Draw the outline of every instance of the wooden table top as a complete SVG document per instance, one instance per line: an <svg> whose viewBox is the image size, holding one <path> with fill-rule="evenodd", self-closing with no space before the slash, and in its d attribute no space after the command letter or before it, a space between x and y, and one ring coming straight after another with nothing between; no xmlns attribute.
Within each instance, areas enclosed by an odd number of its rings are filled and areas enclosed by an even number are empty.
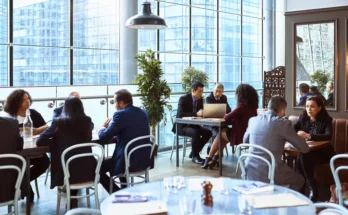
<svg viewBox="0 0 348 215"><path fill-rule="evenodd" d="M309 151L314 151L324 147L332 143L329 141L307 141L307 142L309 146ZM284 152L289 154L291 156L297 156L301 154L301 152L296 149L289 146L285 146L284 148Z"/></svg>

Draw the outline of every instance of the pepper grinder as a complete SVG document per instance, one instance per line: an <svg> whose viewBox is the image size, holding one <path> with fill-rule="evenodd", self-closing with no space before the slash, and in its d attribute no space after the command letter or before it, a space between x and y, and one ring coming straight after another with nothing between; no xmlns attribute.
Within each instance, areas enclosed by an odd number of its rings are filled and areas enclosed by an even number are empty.
<svg viewBox="0 0 348 215"><path fill-rule="evenodd" d="M201 197L202 197L202 203L207 206L213 206L213 198L211 194L211 191L213 187L214 186L210 183L212 182L207 181L203 181L201 185L202 185L203 189L203 193Z"/></svg>

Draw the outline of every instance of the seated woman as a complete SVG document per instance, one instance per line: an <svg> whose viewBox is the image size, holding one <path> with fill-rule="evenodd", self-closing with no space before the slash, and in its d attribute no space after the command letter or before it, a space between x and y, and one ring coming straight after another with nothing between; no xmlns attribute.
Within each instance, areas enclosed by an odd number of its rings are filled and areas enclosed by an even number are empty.
<svg viewBox="0 0 348 215"><path fill-rule="evenodd" d="M233 111L225 115L224 120L225 118L226 123L232 125L232 128L223 129L221 136L221 142L222 148L224 148L229 141L232 146L237 145L243 142L243 136L247 128L249 119L252 117L257 115L257 110L259 101L259 97L257 91L251 86L247 84L242 84L237 87L236 92L237 101L238 105ZM212 168L218 163L219 159L218 148L219 150L219 134L214 140L214 141L208 156L202 166L203 169Z"/></svg>
<svg viewBox="0 0 348 215"><path fill-rule="evenodd" d="M82 102L79 98L73 97L68 97L65 101L62 115L58 118L54 119L51 126L43 133L40 136L37 141L37 145L47 145L50 147L51 157L51 189L57 186L62 186L64 183L64 175L61 163L61 155L66 148L78 144L91 142L92 136L92 122L90 117L85 114ZM95 159L91 157L76 159L69 165L70 179L70 183L79 183L94 180L96 163ZM87 147L76 149L67 154L66 159L76 154L88 153L92 152L91 148ZM78 204L77 199L71 199L71 208L76 208ZM77 190L72 190L70 195L77 196Z"/></svg>
<svg viewBox="0 0 348 215"><path fill-rule="evenodd" d="M19 125L19 129L21 132L23 128L22 125L25 118L27 109L31 110L30 111L31 117L33 124L33 136L41 133L48 128L48 126L43 118L40 113L33 109L30 109L30 105L32 104L32 100L29 93L23 89L19 89L13 91L7 98L4 108L4 112L3 116L17 119ZM33 181L45 172L49 166L50 161L48 157L45 153L43 156L35 158L31 158L30 162L31 166L30 171L30 181ZM34 198L34 194L31 189L31 200L35 199Z"/></svg>
<svg viewBox="0 0 348 215"><path fill-rule="evenodd" d="M315 96L319 96L322 100L325 106L327 103L327 102L325 98L322 94L318 89L316 86L310 86L310 88L309 92Z"/></svg>
<svg viewBox="0 0 348 215"><path fill-rule="evenodd" d="M305 109L294 126L294 128L300 137L307 140L316 141L331 141L332 137L332 119L329 115L324 106L324 104L321 98L317 96L314 96L307 99ZM314 179L314 167L319 164L329 163L331 158L336 154L332 145L332 143L323 148L301 155L301 161L303 170L312 190L311 200L315 201L317 197L316 183Z"/></svg>

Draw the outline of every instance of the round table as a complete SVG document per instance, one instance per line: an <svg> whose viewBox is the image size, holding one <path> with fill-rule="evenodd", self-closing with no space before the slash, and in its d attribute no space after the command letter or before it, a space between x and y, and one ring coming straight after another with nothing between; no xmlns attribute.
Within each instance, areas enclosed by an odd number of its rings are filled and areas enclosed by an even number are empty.
<svg viewBox="0 0 348 215"><path fill-rule="evenodd" d="M104 215L112 215L106 213L108 205L113 204L112 202L115 194L130 193L143 193L157 199L155 200L162 200L166 203L169 215L177 215L181 214L179 199L186 197L197 199L196 200L195 214L240 214L238 202L240 194L237 192L231 190L232 187L247 183L251 183L253 181L245 181L237 179L222 178L224 189L229 190L229 195L223 194L219 191L212 189L213 203L213 207L204 206L201 202L201 197L202 191L190 191L188 187L190 179L195 179L208 180L212 177L185 177L185 181L186 187L182 188L176 193L171 193L165 189L162 181L152 182L135 186L121 190L107 197L101 204L101 213ZM315 214L315 208L312 202L306 196L287 188L275 185L274 194L287 193L291 193L309 203L305 206L258 209L251 209L252 215L275 215L279 214L300 215L306 214L307 215ZM264 194L255 194L259 196Z"/></svg>

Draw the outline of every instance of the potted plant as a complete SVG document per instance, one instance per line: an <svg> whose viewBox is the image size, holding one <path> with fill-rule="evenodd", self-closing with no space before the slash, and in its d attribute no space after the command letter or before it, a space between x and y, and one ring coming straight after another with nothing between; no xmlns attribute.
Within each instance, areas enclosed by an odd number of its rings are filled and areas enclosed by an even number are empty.
<svg viewBox="0 0 348 215"><path fill-rule="evenodd" d="M325 71L319 70L318 70L311 75L310 76L311 84L317 84L317 87L320 93L324 94L326 88L326 84L330 81L332 81L331 75Z"/></svg>
<svg viewBox="0 0 348 215"><path fill-rule="evenodd" d="M172 108L168 101L169 97L170 99L171 89L166 82L167 81L161 78L164 74L161 67L161 61L155 58L155 53L149 49L144 53L135 55L136 61L138 66L143 72L143 74L138 74L132 82L138 84L137 92L141 94L141 98L143 105L149 116L149 121L153 137L156 135L156 126L163 120L164 126L166 122L166 117L162 117L165 115L165 107L167 107L170 111Z"/></svg>
<svg viewBox="0 0 348 215"><path fill-rule="evenodd" d="M186 68L182 74L181 80L182 84L182 89L186 92L188 93L191 92L191 86L193 82L197 82L198 81L202 83L202 84L206 86L208 85L208 81L209 79L207 74L200 70L190 66Z"/></svg>

